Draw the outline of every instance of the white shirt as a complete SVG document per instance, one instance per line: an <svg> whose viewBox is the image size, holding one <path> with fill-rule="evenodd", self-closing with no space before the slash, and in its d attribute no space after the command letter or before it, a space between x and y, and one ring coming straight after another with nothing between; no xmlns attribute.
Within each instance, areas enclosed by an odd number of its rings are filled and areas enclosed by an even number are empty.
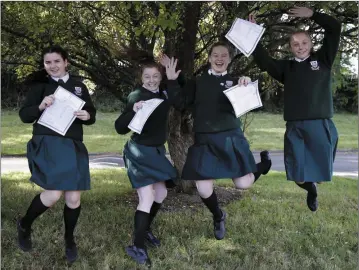
<svg viewBox="0 0 359 270"><path fill-rule="evenodd" d="M52 79L58 82L59 79L62 79L64 82L65 84L67 82L69 78L69 74L67 72L66 75L61 78L58 78L51 76Z"/></svg>
<svg viewBox="0 0 359 270"><path fill-rule="evenodd" d="M295 58L294 57L295 61L300 62L302 62L309 58L309 56L305 57L307 58L301 59L300 59L296 57Z"/></svg>
<svg viewBox="0 0 359 270"><path fill-rule="evenodd" d="M227 74L227 71L225 71L222 73L218 73L214 71L211 69L209 69L208 72L210 75L221 76L223 76Z"/></svg>

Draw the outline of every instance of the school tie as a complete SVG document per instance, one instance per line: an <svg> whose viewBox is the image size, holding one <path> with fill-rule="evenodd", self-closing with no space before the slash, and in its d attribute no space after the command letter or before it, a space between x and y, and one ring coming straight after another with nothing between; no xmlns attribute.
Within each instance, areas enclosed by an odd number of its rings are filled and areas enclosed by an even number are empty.
<svg viewBox="0 0 359 270"><path fill-rule="evenodd" d="M63 86L65 85L65 82L61 79L58 80L58 85Z"/></svg>

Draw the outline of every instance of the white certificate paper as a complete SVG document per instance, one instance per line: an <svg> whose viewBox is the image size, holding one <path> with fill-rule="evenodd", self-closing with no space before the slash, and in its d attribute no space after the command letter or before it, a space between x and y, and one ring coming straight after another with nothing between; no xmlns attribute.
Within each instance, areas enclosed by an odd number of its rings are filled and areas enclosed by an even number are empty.
<svg viewBox="0 0 359 270"><path fill-rule="evenodd" d="M146 100L142 105L142 109L138 110L128 126L128 128L135 132L139 134L141 134L143 128L146 122L149 117L153 112L164 100L163 99L153 98L155 99Z"/></svg>
<svg viewBox="0 0 359 270"><path fill-rule="evenodd" d="M45 109L38 121L38 123L51 129L60 134L64 136L76 117L74 114L74 112L82 109L86 102L62 87L60 85L56 90L54 94L55 99L53 104Z"/></svg>
<svg viewBox="0 0 359 270"><path fill-rule="evenodd" d="M262 102L259 94L258 87L258 80L250 83L246 86L239 86L237 85L228 89L223 91L231 103L234 109L237 118L252 110L257 108L262 107Z"/></svg>
<svg viewBox="0 0 359 270"><path fill-rule="evenodd" d="M261 26L242 19L238 18L233 23L231 28L225 37L236 47L248 58L252 53L256 47L265 30L266 29Z"/></svg>

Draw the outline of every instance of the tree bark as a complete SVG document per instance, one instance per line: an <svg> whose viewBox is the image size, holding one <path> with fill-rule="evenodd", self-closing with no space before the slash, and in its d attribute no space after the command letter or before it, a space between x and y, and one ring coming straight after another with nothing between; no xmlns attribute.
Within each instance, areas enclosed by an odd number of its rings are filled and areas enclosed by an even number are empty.
<svg viewBox="0 0 359 270"><path fill-rule="evenodd" d="M192 77L194 73L194 66L196 43L196 36L198 31L198 27L202 2L186 2L184 14L182 21L183 21L185 30L177 41L174 46L176 51L175 56L179 58L179 68L187 79ZM192 129L193 123L191 115L188 111L182 112L182 113L172 108L170 112L168 145L171 158L180 175L181 175L189 147L193 144L194 140ZM179 179L177 191L192 194L196 191L196 190L194 181ZM166 47L171 48L173 44L168 43Z"/></svg>

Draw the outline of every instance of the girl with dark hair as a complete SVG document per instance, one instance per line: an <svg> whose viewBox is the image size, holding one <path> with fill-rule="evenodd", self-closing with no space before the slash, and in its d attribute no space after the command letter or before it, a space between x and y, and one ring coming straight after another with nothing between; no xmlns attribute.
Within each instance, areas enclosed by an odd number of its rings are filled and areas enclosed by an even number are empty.
<svg viewBox="0 0 359 270"><path fill-rule="evenodd" d="M166 91L160 88L162 77L161 71L163 67L152 61L141 65L141 76L142 86L137 87L134 91L130 93L127 99L127 104L125 109L115 122L115 129L120 134L127 134L131 130L127 127L137 111L141 109L143 102L154 98L163 99L163 101L153 112L147 120L142 130L141 134L133 133L130 140L126 144L124 148L123 154L128 176L132 186L137 192L139 200L134 219L134 240L133 245L126 247L126 253L134 259L137 263L151 265L151 262L145 245L145 241L152 246L160 246L160 241L151 233L151 225L164 200L167 195L166 183L174 180L178 177L176 170L167 158L165 154L166 150L164 145L167 139L168 113L171 105L175 105L172 100L168 99Z"/></svg>
<svg viewBox="0 0 359 270"><path fill-rule="evenodd" d="M301 188L307 190L307 206L312 211L316 211L318 207L317 194L317 183L324 181L331 181L338 137L336 128L332 120L333 114L333 105L331 85L331 71L339 46L341 27L340 23L331 16L317 12L305 7L294 7L289 10L289 15L300 18L310 18L324 28L325 32L322 46L318 51L313 52L313 44L307 31L297 31L290 36L290 49L294 56L294 60L277 60L270 57L261 44L253 51L254 60L262 70L266 71L274 78L284 84L284 119L287 123L284 139L284 156L287 179L293 181ZM253 15L248 20L255 23Z"/></svg>
<svg viewBox="0 0 359 270"><path fill-rule="evenodd" d="M213 45L209 52L210 69L194 80L187 83L183 91L178 83L178 72L174 71L175 65L168 65L168 92L174 99L181 100L181 107L185 108L189 106L193 107L195 142L188 150L187 158L182 173L182 180L195 180L198 192L202 200L213 215L214 231L215 238L219 240L223 239L225 235L225 225L226 213L219 207L217 197L213 187L214 179L231 178L236 188L247 189L258 179L261 174L267 174L271 166L271 160L267 151L260 152L261 162L256 164L248 143L241 128L241 122L236 116L233 108L223 91L237 84L246 85L251 81L249 77L234 78L227 73L227 68L230 62L230 48L227 43L220 42Z"/></svg>
<svg viewBox="0 0 359 270"><path fill-rule="evenodd" d="M68 263L76 261L78 255L77 248L74 238L74 230L81 210L80 199L81 191L90 189L89 159L87 150L83 142L83 125L90 125L95 123L96 110L91 100L88 90L84 84L73 79L66 71L68 64L68 54L64 49L58 46L52 46L44 50L42 56L45 69L47 73L46 77L34 81L19 112L19 116L24 123L33 123L33 136L27 145L27 155L31 176L30 181L42 187L44 191L35 196L26 213L17 223L18 241L19 246L24 252L32 249L31 228L35 219L56 203L64 193L65 199L64 213L65 233L65 252ZM59 85L80 98L86 102L82 110L74 112L76 118L64 136L44 126L37 123L43 111L54 103L54 93Z"/></svg>

